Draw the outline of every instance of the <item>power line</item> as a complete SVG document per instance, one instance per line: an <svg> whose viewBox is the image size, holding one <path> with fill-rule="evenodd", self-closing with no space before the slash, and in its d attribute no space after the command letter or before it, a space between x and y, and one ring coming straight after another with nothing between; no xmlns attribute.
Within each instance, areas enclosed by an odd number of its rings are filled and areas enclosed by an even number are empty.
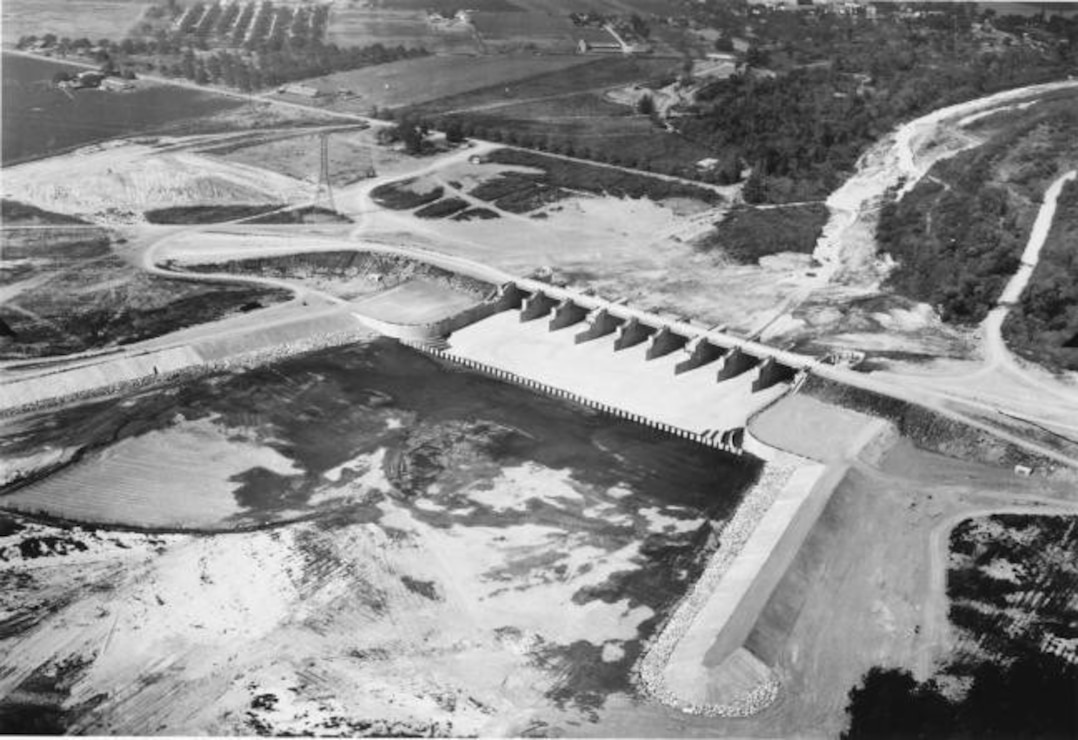
<svg viewBox="0 0 1078 740"><path fill-rule="evenodd" d="M317 189L315 196L315 203L318 204L324 191L329 210L336 211L330 177L329 156L329 132L323 132L319 134L320 142L320 171Z"/></svg>

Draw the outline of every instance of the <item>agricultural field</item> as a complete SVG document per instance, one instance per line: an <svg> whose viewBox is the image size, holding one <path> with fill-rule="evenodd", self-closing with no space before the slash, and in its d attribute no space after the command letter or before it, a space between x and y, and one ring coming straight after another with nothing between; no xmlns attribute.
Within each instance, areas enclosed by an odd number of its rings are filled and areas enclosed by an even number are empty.
<svg viewBox="0 0 1078 740"><path fill-rule="evenodd" d="M713 154L708 149L659 127L647 116L639 114L630 106L612 102L605 94L635 83L659 84L670 81L677 66L675 61L661 59L582 56L583 63L568 72L538 74L511 84L500 84L444 97L407 108L407 113L431 120L455 120L461 124L466 134L503 141L547 148L553 151L662 172L695 175L694 162Z"/></svg>
<svg viewBox="0 0 1078 740"><path fill-rule="evenodd" d="M412 48L423 48L436 54L479 54L481 49L470 29L437 31L427 22L425 9L370 8L347 6L341 3L334 3L331 9L327 26L326 41L341 46L365 46L377 43L387 47L402 46Z"/></svg>
<svg viewBox="0 0 1078 740"><path fill-rule="evenodd" d="M5 3L0 10L0 39L6 44L13 43L23 36L52 32L60 37L78 38L83 36L94 39L116 37L124 32L137 26L143 13L152 3L145 0L17 0Z"/></svg>
<svg viewBox="0 0 1078 740"><path fill-rule="evenodd" d="M320 173L320 134L298 132L290 135L250 136L242 140L202 150L207 154L247 166L264 168L301 181L316 183ZM394 158L390 150L378 145L373 134L367 130L333 130L328 137L330 183L335 187L348 185L364 179Z"/></svg>
<svg viewBox="0 0 1078 740"><path fill-rule="evenodd" d="M540 12L494 13L480 12L474 15L473 22L485 52L503 53L510 51L540 51L547 53L570 54L576 52L576 39L575 30L566 13L556 15Z"/></svg>
<svg viewBox="0 0 1078 740"><path fill-rule="evenodd" d="M358 97L333 102L329 107L335 110L366 114L373 108L397 108L415 105L492 86L501 88L537 74L556 73L584 64L589 58L577 56L539 56L531 54L482 56L436 56L404 60L348 72L338 73L315 79L312 83L326 88L352 91Z"/></svg>

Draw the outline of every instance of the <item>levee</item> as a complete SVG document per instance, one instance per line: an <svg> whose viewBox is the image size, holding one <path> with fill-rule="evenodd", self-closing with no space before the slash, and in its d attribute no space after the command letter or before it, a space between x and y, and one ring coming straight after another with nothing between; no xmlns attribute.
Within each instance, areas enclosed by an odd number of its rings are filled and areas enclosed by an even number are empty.
<svg viewBox="0 0 1078 740"><path fill-rule="evenodd" d="M637 670L643 687L665 703L691 713L721 716L747 716L762 710L776 698L779 686L766 665L745 645L762 614L849 467L849 460L864 455L875 459L884 443L893 438L894 428L884 420L858 415L842 449L828 465L770 447L766 470L720 534L720 545L700 580L649 647ZM752 423L746 433L760 448L769 446L752 435ZM766 414L782 413L773 406ZM788 397L778 407L797 398Z"/></svg>

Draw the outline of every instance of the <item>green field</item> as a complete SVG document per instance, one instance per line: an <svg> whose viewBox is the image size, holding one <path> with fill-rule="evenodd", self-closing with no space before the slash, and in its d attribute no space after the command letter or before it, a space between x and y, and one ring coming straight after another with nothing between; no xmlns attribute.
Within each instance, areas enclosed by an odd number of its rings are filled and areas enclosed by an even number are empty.
<svg viewBox="0 0 1078 740"><path fill-rule="evenodd" d="M660 128L646 116L640 115L627 106L612 103L603 97L606 91L633 84L667 79L675 71L676 63L666 59L582 56L580 65L571 69L534 75L511 84L502 83L448 96L407 107L402 113L440 121L453 120L460 122L466 134L624 165L640 167L670 174L695 175L693 163L712 154L707 148Z"/></svg>
<svg viewBox="0 0 1078 740"><path fill-rule="evenodd" d="M318 78L311 83L330 89L344 89L352 91L359 97L334 103L331 107L336 110L365 113L375 106L379 108L397 108L416 105L493 86L500 87L543 73L557 73L590 61L584 56L538 56L530 54L491 56L436 56L406 60Z"/></svg>

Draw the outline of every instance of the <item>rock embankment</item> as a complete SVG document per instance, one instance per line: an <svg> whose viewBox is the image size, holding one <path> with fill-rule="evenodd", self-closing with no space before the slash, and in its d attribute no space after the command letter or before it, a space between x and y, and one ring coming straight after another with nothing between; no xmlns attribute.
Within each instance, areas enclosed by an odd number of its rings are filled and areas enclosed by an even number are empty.
<svg viewBox="0 0 1078 740"><path fill-rule="evenodd" d="M674 652L756 529L759 523L798 467L797 458L787 457L766 466L759 480L747 493L733 516L719 532L719 546L701 577L651 643L636 669L636 681L646 692L668 705L689 713L708 716L741 717L755 714L773 702L778 695L779 683L771 677L742 695L733 697L721 704L694 704L677 695L669 688L664 674Z"/></svg>
<svg viewBox="0 0 1078 740"><path fill-rule="evenodd" d="M258 366L299 354L369 339L373 332L346 316L338 320L323 318L302 327L289 326L286 338L279 337L281 326L268 329L263 337L245 335L232 349L224 339L206 340L204 348L198 343L143 352L135 355L119 354L0 384L0 417L94 397L102 397L162 382Z"/></svg>

